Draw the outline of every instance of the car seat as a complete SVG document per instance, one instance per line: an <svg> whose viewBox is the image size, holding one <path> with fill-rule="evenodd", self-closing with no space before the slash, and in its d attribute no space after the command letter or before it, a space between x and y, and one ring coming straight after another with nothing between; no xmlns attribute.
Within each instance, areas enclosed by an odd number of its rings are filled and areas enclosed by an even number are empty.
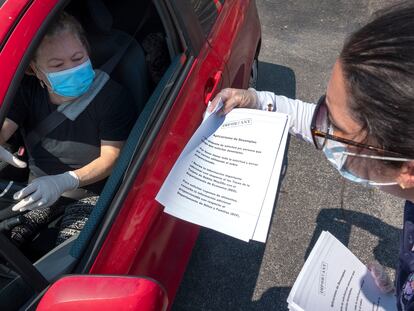
<svg viewBox="0 0 414 311"><path fill-rule="evenodd" d="M128 47L111 74L111 78L125 87L129 91L133 98L137 108L138 114L142 110L148 98L149 92L149 83L144 50L136 40L128 33L118 30L112 28L113 19L111 14L101 0L87 0L87 7L89 16L88 22L85 26L88 40L91 46L91 59L95 68L99 68L114 55L118 53L126 44Z"/></svg>

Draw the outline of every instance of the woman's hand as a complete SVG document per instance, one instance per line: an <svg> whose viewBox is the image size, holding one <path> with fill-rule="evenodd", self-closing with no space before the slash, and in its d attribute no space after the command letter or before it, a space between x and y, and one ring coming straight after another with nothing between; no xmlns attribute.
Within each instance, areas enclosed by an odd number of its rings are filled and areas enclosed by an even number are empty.
<svg viewBox="0 0 414 311"><path fill-rule="evenodd" d="M374 279L374 281L377 286L380 290L381 292L385 293L389 293L394 291L395 290L394 285L386 271L384 267L377 262L376 263L375 261L368 264L367 267L369 270Z"/></svg>
<svg viewBox="0 0 414 311"><path fill-rule="evenodd" d="M223 106L219 113L224 115L231 111L234 107L245 108L260 109L257 98L255 91L251 90L237 89L227 88L220 91L215 97L207 109L208 112L212 112L215 108L221 98L223 102Z"/></svg>
<svg viewBox="0 0 414 311"><path fill-rule="evenodd" d="M46 207L50 206L56 202L64 192L76 189L79 185L79 179L74 172L70 171L62 174L56 175L44 176L34 179L28 186L14 194L14 200L21 200L11 209L14 211L21 211L30 210L41 207Z"/></svg>

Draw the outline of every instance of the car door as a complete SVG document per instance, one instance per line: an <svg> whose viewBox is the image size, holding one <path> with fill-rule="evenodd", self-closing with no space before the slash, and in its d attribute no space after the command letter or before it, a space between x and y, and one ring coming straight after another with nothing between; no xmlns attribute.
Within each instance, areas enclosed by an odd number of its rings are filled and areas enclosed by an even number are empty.
<svg viewBox="0 0 414 311"><path fill-rule="evenodd" d="M74 272L94 274L140 275L155 279L166 289L169 301L173 300L198 235L199 227L195 225L176 219L162 212L163 207L155 201L155 197L162 184L185 145L199 125L207 102L222 88L232 86L238 75L243 86L248 81L249 63L254 56L259 38L254 38L252 46L246 51L253 51L245 57L243 52L236 53L234 45L241 47L242 37L238 32L244 24L236 22L246 17L244 9L251 5L252 1L169 1L163 0L156 2L167 27L175 28L170 34L170 38L176 35L180 38L182 54L178 53L166 78L155 91L155 96L149 99L155 101L154 109L148 112L146 123L143 128L145 139L136 143L133 156L121 185L103 219L99 221L99 228L90 243L90 237L85 238L90 228L82 233L70 254L81 260ZM238 64L238 59L246 60ZM172 50L178 44L172 44Z"/></svg>
<svg viewBox="0 0 414 311"><path fill-rule="evenodd" d="M253 15L257 13L253 2L249 1L187 1L160 1L160 8L167 10L160 15L170 15L184 49L179 62L185 67L177 79L166 84L174 85L163 105L171 108L165 109L165 118L158 117L159 129L153 131L154 138L148 146L145 154L140 152L141 162L133 176L130 186L125 188L126 195L119 213L112 223L108 233L92 260L87 271L94 274L124 274L143 275L156 279L167 289L169 300L173 300L198 234L199 227L195 225L176 219L162 212L163 207L155 201L155 197L162 184L185 145L199 125L207 102L222 88L232 86L239 71L241 85L247 85L250 70L249 66L254 58L259 40L260 27L255 29L255 38L248 50L235 52L235 47L240 48L248 43L238 31L245 26L239 20L245 21L248 16L243 10L252 10ZM248 35L247 40L251 39L254 35ZM203 21L202 16L208 17Z"/></svg>
<svg viewBox="0 0 414 311"><path fill-rule="evenodd" d="M162 15L170 14L179 35L184 50L179 61L185 68L178 79L170 82L175 86L165 101L164 107L171 105L166 114L165 119L157 119L161 124L155 138L149 146L146 154L133 180L120 212L110 229L88 272L95 274L123 274L144 275L155 279L163 285L167 290L170 301L172 301L190 256L192 248L197 238L199 227L174 218L162 212L163 208L154 198L181 151L199 125L207 102L223 87L229 85L222 57L212 50L207 38L208 34L204 33L191 1L164 1L160 5L160 9L167 9Z"/></svg>
<svg viewBox="0 0 414 311"><path fill-rule="evenodd" d="M245 0L241 1L233 0L226 0L222 5L220 15L209 37L209 43L213 51L222 58L222 62L225 63L227 79L229 84L225 87L241 88L245 88L249 87L249 79L252 73L256 75L257 58L260 50L261 38L261 28L256 5L254 0Z"/></svg>

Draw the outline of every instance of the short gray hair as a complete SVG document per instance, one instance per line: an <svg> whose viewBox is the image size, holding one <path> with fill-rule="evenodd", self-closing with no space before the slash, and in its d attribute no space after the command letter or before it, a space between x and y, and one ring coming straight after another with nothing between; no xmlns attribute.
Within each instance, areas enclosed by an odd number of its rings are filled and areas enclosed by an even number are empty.
<svg viewBox="0 0 414 311"><path fill-rule="evenodd" d="M63 32L67 31L75 35L80 41L84 46L90 55L90 46L86 36L86 34L82 26L78 20L73 16L63 11L58 16L56 20L51 24L46 33L44 37L53 37L62 33ZM36 52L34 59L38 56Z"/></svg>

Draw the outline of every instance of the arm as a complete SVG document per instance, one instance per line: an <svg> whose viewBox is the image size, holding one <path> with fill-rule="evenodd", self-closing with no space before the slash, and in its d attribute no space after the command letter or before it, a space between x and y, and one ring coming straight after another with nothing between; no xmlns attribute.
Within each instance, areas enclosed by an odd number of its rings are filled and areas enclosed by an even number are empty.
<svg viewBox="0 0 414 311"><path fill-rule="evenodd" d="M308 103L298 100L291 99L284 96L275 95L274 93L264 91L260 92L250 89L252 91L256 93L258 105L258 109L267 110L268 104L272 105L274 111L285 113L291 116L290 127L290 133L312 144L312 137L310 128L314 110L316 106L313 104Z"/></svg>
<svg viewBox="0 0 414 311"><path fill-rule="evenodd" d="M96 117L99 121L98 125L99 137L101 145L99 157L83 167L74 171L79 178L79 182L80 186L85 186L101 180L109 176L116 161L119 156L125 141L128 137L132 128L136 121L136 108L134 100L124 88L110 81L108 89L112 91L103 94L109 95L100 104L95 106L96 108L95 112Z"/></svg>
<svg viewBox="0 0 414 311"><path fill-rule="evenodd" d="M99 157L81 168L74 171L79 179L79 186L83 186L91 184L99 181L109 176L116 161L120 153L122 147L124 143L123 141L107 141L101 140L101 153Z"/></svg>
<svg viewBox="0 0 414 311"><path fill-rule="evenodd" d="M21 200L12 207L14 211L20 210L21 211L50 206L57 201L64 192L73 190L79 187L97 182L107 177L110 173L119 155L124 141L101 141L101 155L96 159L81 168L74 171L70 171L57 175L43 176L35 179L25 188L14 194L14 200Z"/></svg>
<svg viewBox="0 0 414 311"><path fill-rule="evenodd" d="M103 179L109 175L120 153L124 140L126 140L135 121L135 106L133 101L123 89L116 84L112 84L108 81L109 85L105 97L101 98L93 108L93 113L96 117L97 123L97 128L101 145L99 157L87 164L77 170L69 171L57 175L43 176L35 179L25 188L14 194L14 200L20 200L13 208L14 211L18 210L22 211L24 210L50 206L59 199L62 193L73 190L81 186L92 184Z"/></svg>
<svg viewBox="0 0 414 311"><path fill-rule="evenodd" d="M124 142L122 141L107 141L101 140L100 156L96 159L79 169L56 175L44 176L34 179L27 187L14 194L14 200L21 200L12 207L14 211L21 211L50 206L57 201L64 192L73 190L79 187L91 184L106 178L110 173L119 155Z"/></svg>
<svg viewBox="0 0 414 311"><path fill-rule="evenodd" d="M15 133L18 128L18 125L13 121L7 118L6 118L1 129L0 134L0 145L2 145L8 141L11 136Z"/></svg>
<svg viewBox="0 0 414 311"><path fill-rule="evenodd" d="M301 138L308 142L312 142L312 137L310 129L314 110L316 105L288 98L284 96L278 96L271 92L260 92L253 89L247 89L249 90L227 88L219 92L207 109L211 112L217 105L221 97L223 103L223 107L220 112L224 114L230 112L234 107L268 110L270 106L272 110L288 114L291 116L290 131L292 134Z"/></svg>

